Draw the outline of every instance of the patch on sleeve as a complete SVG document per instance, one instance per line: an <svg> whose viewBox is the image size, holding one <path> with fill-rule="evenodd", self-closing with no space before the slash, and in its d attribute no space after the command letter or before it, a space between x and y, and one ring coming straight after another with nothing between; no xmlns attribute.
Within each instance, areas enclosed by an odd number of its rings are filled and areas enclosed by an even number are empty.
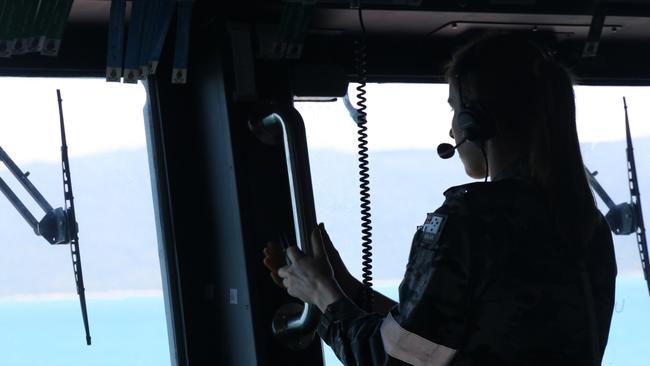
<svg viewBox="0 0 650 366"><path fill-rule="evenodd" d="M423 234L422 239L428 241L437 241L438 238L443 229L444 225L446 221L446 216L441 214L432 213L428 213L425 221L421 228Z"/></svg>

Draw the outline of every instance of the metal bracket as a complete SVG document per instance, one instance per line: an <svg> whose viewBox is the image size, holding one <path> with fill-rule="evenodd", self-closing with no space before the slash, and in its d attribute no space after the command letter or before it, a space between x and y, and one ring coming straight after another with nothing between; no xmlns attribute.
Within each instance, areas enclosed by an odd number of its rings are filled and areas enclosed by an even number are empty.
<svg viewBox="0 0 650 366"><path fill-rule="evenodd" d="M601 37L602 31L605 21L606 16L604 10L599 6L597 6L592 17L592 19L587 39L582 54L582 58L591 57L595 57L597 54Z"/></svg>
<svg viewBox="0 0 650 366"><path fill-rule="evenodd" d="M193 0L178 0L177 17L177 25L175 42L174 59L171 82L174 84L185 84L187 80L188 65L190 42L191 21L193 6Z"/></svg>

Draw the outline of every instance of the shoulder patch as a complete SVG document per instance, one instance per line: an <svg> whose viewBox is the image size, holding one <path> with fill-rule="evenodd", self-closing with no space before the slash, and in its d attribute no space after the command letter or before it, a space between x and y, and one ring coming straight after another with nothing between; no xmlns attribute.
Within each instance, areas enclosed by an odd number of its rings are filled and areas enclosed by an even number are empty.
<svg viewBox="0 0 650 366"><path fill-rule="evenodd" d="M470 183L462 185L461 185L448 188L444 193L443 193L446 198L450 198L461 197L467 194L471 191L475 189L478 184L484 184L482 183Z"/></svg>
<svg viewBox="0 0 650 366"><path fill-rule="evenodd" d="M428 213L425 221L421 228L423 235L423 239L429 241L435 241L441 233L447 218L446 215L435 213Z"/></svg>

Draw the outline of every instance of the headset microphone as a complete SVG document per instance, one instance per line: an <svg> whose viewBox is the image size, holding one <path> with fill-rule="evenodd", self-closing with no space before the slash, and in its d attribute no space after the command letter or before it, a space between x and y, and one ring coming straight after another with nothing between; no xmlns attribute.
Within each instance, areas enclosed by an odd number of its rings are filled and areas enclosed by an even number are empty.
<svg viewBox="0 0 650 366"><path fill-rule="evenodd" d="M440 158L444 159L448 159L452 157L455 153L455 150L468 139L465 138L455 146L451 145L452 144L445 143L439 144L437 148L437 152Z"/></svg>

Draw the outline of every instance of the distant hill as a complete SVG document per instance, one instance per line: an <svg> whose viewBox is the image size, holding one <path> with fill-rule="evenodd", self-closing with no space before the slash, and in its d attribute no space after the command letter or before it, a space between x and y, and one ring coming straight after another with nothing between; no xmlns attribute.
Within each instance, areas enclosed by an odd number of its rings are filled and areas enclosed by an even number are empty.
<svg viewBox="0 0 650 366"><path fill-rule="evenodd" d="M376 279L398 279L402 277L415 227L423 223L427 212L433 212L443 201L443 192L450 186L466 183L472 180L465 175L460 159L440 160L433 150L386 151L371 153L371 183L374 258L373 271ZM313 151L310 158L319 220L324 221L346 263L356 275L360 275L360 227L357 159L354 154L329 151ZM585 163L590 169L599 171L598 180L616 203L629 202L625 148L625 142L587 144L581 146ZM614 236L615 246L620 275L640 274L641 269L635 236ZM647 199L650 195L650 139L640 139L635 142L635 152L640 183L640 189L645 205L645 221L649 223L650 203ZM606 214L607 209L598 197L599 208Z"/></svg>
<svg viewBox="0 0 650 366"><path fill-rule="evenodd" d="M80 249L86 288L89 292L120 289L140 290L161 288L150 182L146 150L143 149L71 159L72 180L79 226ZM0 296L27 293L75 292L69 246L52 246L43 239L36 236L7 200L0 194L0 251ZM60 207L63 201L60 164L40 164L21 165L21 170L31 172L30 179L54 207ZM34 204L30 204L32 211L39 220L43 214ZM1 174L4 179L13 183L14 179L5 169ZM23 202L33 202L28 198L23 198ZM18 194L23 189L14 189Z"/></svg>
<svg viewBox="0 0 650 366"><path fill-rule="evenodd" d="M71 165L80 234L81 251L87 291L157 289L161 288L149 172L146 150L142 149L73 159ZM402 277L415 227L424 221L426 214L439 206L443 200L442 192L450 186L468 182L458 158L440 160L432 150L384 151L371 154L371 184L375 279L398 279ZM29 293L75 292L69 251L67 246L50 246L44 239L37 237L5 198L0 196L0 296ZM357 160L355 154L315 149L310 155L318 219L323 221L353 274L360 274L360 231ZM584 158L590 169L601 171L597 177L616 203L629 200L626 172L624 142L583 145ZM62 202L61 173L59 164L39 164L20 166L25 171L31 171L30 178L52 205L60 206ZM615 237L619 274L640 273L639 257L634 237ZM650 139L642 139L635 142L642 197L648 197L650 187ZM5 170L0 170L0 175L15 187L14 178ZM647 221L650 203L645 203ZM36 207L31 211L41 213Z"/></svg>

